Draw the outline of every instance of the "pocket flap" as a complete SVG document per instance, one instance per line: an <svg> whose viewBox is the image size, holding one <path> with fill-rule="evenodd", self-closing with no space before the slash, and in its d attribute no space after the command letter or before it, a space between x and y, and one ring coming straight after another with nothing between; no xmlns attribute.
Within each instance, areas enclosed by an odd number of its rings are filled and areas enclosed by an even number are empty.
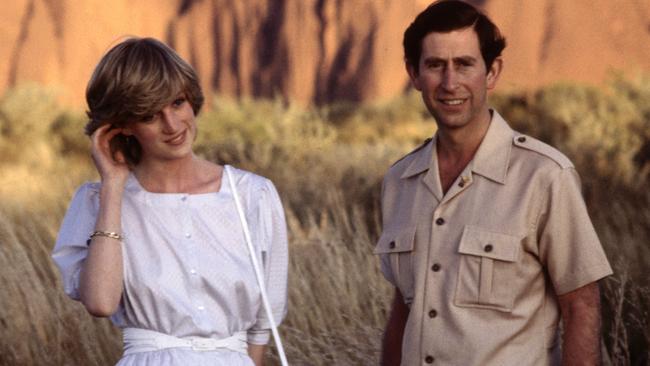
<svg viewBox="0 0 650 366"><path fill-rule="evenodd" d="M463 254L485 257L503 261L513 262L517 260L519 251L519 238L515 236L486 230L468 225L465 228L462 235L458 251Z"/></svg>
<svg viewBox="0 0 650 366"><path fill-rule="evenodd" d="M414 247L415 227L398 230L388 230L383 232L374 250L374 254L383 254L403 252L407 252L412 251Z"/></svg>

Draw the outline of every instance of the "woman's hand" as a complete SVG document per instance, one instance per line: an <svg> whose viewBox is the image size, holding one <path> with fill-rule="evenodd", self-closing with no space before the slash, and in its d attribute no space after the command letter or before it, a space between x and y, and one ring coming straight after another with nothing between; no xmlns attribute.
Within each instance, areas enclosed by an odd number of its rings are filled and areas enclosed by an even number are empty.
<svg viewBox="0 0 650 366"><path fill-rule="evenodd" d="M109 182L122 185L125 183L129 173L129 169L123 154L121 151L116 152L115 156L111 153L110 144L111 139L122 132L121 128L110 129L111 125L107 124L97 129L91 136L92 148L92 158L101 178L103 184Z"/></svg>

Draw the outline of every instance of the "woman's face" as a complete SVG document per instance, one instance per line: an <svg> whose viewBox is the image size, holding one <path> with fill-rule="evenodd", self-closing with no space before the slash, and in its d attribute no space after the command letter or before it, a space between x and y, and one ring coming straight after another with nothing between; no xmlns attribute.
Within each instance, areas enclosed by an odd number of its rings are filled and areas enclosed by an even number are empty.
<svg viewBox="0 0 650 366"><path fill-rule="evenodd" d="M168 161L187 157L192 154L192 145L196 137L196 131L195 116L191 105L183 93L150 118L130 124L122 130L125 135L134 137L142 147L142 162L151 160Z"/></svg>

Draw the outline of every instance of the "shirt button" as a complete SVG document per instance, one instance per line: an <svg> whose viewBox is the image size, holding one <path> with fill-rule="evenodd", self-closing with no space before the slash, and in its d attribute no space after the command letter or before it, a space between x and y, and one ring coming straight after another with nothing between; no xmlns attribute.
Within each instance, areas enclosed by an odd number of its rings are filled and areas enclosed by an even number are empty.
<svg viewBox="0 0 650 366"><path fill-rule="evenodd" d="M394 249L396 245L394 241L391 241L389 244L389 248L392 249Z"/></svg>
<svg viewBox="0 0 650 366"><path fill-rule="evenodd" d="M191 238L191 233L186 233L185 236L187 238Z"/></svg>
<svg viewBox="0 0 650 366"><path fill-rule="evenodd" d="M193 269L190 269L190 273L194 275L198 272L197 271Z"/></svg>
<svg viewBox="0 0 650 366"><path fill-rule="evenodd" d="M459 185L459 187L463 188L465 186L465 182L464 181L460 181L458 185Z"/></svg>
<svg viewBox="0 0 650 366"><path fill-rule="evenodd" d="M434 318L437 317L437 311L435 309L431 309L433 310L430 310L428 314L430 318Z"/></svg>
<svg viewBox="0 0 650 366"><path fill-rule="evenodd" d="M440 218L436 219L435 223L438 225L442 225L446 222L445 221L443 218Z"/></svg>
<svg viewBox="0 0 650 366"><path fill-rule="evenodd" d="M432 265L431 270L435 272L438 272L441 268L440 264L436 263Z"/></svg>
<svg viewBox="0 0 650 366"><path fill-rule="evenodd" d="M434 361L434 357L430 356L426 356L425 358L425 362L429 364L432 364Z"/></svg>
<svg viewBox="0 0 650 366"><path fill-rule="evenodd" d="M181 199L182 201L186 201L187 200L187 196L182 196Z"/></svg>
<svg viewBox="0 0 650 366"><path fill-rule="evenodd" d="M490 253L488 252L492 252L493 248L492 244L488 244L484 246L484 251Z"/></svg>
<svg viewBox="0 0 650 366"><path fill-rule="evenodd" d="M205 307L201 305L196 308L201 311L205 310Z"/></svg>
<svg viewBox="0 0 650 366"><path fill-rule="evenodd" d="M521 143L524 143L526 141L526 137L522 136L518 137L517 141Z"/></svg>

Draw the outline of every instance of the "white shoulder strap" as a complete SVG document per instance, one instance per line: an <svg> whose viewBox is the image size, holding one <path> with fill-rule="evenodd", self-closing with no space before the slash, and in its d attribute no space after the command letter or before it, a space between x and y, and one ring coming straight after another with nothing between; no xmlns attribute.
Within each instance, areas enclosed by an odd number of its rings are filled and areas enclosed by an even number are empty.
<svg viewBox="0 0 650 366"><path fill-rule="evenodd" d="M267 295L264 280L252 243L248 224L240 202L233 177L230 171L231 167L224 164L224 171L226 172L229 183L234 199L235 203L243 229L248 249L258 283L260 287L261 294L264 307L271 326L272 333L278 351L282 366L288 366L288 364L274 318L273 317Z"/></svg>

